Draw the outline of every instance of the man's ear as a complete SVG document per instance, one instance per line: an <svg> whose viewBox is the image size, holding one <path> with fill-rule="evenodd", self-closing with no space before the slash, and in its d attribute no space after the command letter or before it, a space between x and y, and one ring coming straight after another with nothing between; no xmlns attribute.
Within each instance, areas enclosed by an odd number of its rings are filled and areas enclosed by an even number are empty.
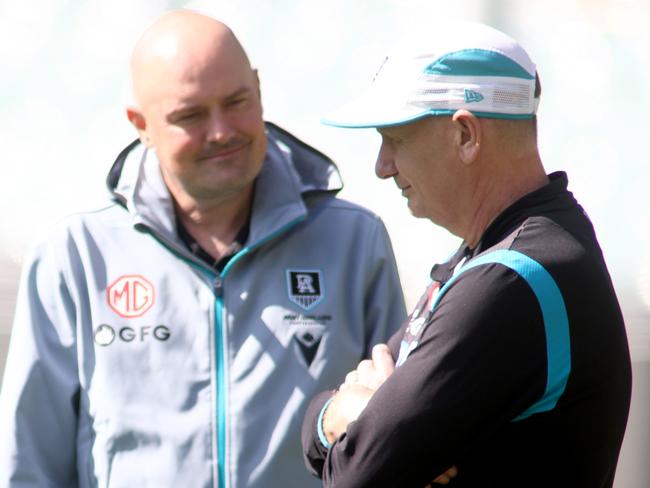
<svg viewBox="0 0 650 488"><path fill-rule="evenodd" d="M261 84L260 82L258 70L256 68L252 70L253 72L256 85L257 89L257 93L260 105L261 107L262 105L261 90Z"/></svg>
<svg viewBox="0 0 650 488"><path fill-rule="evenodd" d="M473 113L463 109L459 109L452 115L452 120L456 129L455 141L457 145L459 157L462 162L466 164L471 164L477 159L480 151L482 139L482 129L480 121Z"/></svg>
<svg viewBox="0 0 650 488"><path fill-rule="evenodd" d="M152 146L150 138L147 131L146 120L144 116L140 110L133 106L128 106L126 109L127 117L132 124L138 132L141 141L148 149Z"/></svg>

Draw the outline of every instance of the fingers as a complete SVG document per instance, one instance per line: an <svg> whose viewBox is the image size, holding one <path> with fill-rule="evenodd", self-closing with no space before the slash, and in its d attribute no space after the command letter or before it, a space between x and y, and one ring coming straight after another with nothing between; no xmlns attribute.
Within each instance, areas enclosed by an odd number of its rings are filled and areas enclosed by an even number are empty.
<svg viewBox="0 0 650 488"><path fill-rule="evenodd" d="M390 350L386 344L378 344L372 348L372 361L377 371L384 381L393 373L395 366Z"/></svg>
<svg viewBox="0 0 650 488"><path fill-rule="evenodd" d="M436 478L433 481L434 484L446 485L450 483L451 480L457 476L458 471L456 466L453 466L447 470L447 471ZM431 488L431 485L428 485L428 488Z"/></svg>
<svg viewBox="0 0 650 488"><path fill-rule="evenodd" d="M344 384L348 385L357 384L358 382L358 375L357 370L352 370L346 375L344 380Z"/></svg>
<svg viewBox="0 0 650 488"><path fill-rule="evenodd" d="M379 344L373 347L371 355L371 359L362 361L357 367L358 381L369 388L376 390L380 387L393 372L395 368L393 359L391 355L390 350L385 344Z"/></svg>
<svg viewBox="0 0 650 488"><path fill-rule="evenodd" d="M329 442L333 443L342 433L346 431L349 423L355 421L363 410L372 396L374 392L369 389L357 384L350 384L346 389L340 388L325 411L323 418L323 430Z"/></svg>
<svg viewBox="0 0 650 488"><path fill-rule="evenodd" d="M443 485L447 485L451 480L446 474L442 474L433 480L433 483L436 484ZM431 484L427 486L431 487Z"/></svg>
<svg viewBox="0 0 650 488"><path fill-rule="evenodd" d="M378 388L376 377L375 379L376 373L372 360L367 359L360 362L356 370L357 376L356 376L358 383L363 385L374 390Z"/></svg>
<svg viewBox="0 0 650 488"><path fill-rule="evenodd" d="M386 378L379 372L372 360L365 360L360 362L356 370L358 383L373 390L377 390L382 385Z"/></svg>
<svg viewBox="0 0 650 488"><path fill-rule="evenodd" d="M371 359L367 359L360 362L356 369L348 373L345 378L344 382L338 389L343 389L347 388L351 385L361 385L374 391L378 389L393 372L395 368L393 359L391 355L390 350L385 344L378 344L372 350Z"/></svg>

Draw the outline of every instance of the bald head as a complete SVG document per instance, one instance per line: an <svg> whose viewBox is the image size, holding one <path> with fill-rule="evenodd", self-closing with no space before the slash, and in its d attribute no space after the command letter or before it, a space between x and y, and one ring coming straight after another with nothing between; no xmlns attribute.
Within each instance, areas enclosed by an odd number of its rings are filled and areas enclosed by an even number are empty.
<svg viewBox="0 0 650 488"><path fill-rule="evenodd" d="M252 68L242 47L230 29L221 22L191 11L178 10L165 13L145 31L134 50L131 63L134 105L127 108L127 116L139 132L141 140L147 147L155 149L166 183L177 203L188 208L198 205L216 205L241 196L248 198L253 180L260 171L266 152L266 138L257 73Z"/></svg>
<svg viewBox="0 0 650 488"><path fill-rule="evenodd" d="M155 94L155 88L163 86L170 77L191 79L217 60L228 66L236 66L240 69L252 71L248 58L241 45L228 26L214 19L198 13L187 10L174 10L162 15L144 32L134 49L131 60L131 74L134 99L139 106L144 107L151 99L150 94Z"/></svg>

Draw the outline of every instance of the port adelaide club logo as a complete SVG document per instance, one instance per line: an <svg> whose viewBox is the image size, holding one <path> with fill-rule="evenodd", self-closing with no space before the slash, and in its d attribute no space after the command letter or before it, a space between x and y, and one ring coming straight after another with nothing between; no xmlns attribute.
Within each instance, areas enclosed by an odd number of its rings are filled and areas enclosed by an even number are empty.
<svg viewBox="0 0 650 488"><path fill-rule="evenodd" d="M295 270L289 269L287 272L288 295L290 300L306 310L310 309L322 299L323 295L321 273L319 270Z"/></svg>
<svg viewBox="0 0 650 488"><path fill-rule="evenodd" d="M155 304L155 290L153 286L147 279L140 275L124 275L115 280L107 289L107 299L109 307L119 316L125 319L137 318L143 316ZM101 324L95 329L94 336L95 343L101 346L108 346L117 340L128 343L135 341L143 342L152 339L165 342L170 337L171 333L168 327L163 325L121 326L116 327L106 324Z"/></svg>
<svg viewBox="0 0 650 488"><path fill-rule="evenodd" d="M284 323L291 326L297 327L293 340L296 353L304 359L306 366L310 367L316 356L326 328L325 324L332 320L332 316L328 314L306 314L299 313L287 313L284 317ZM286 273L288 294L290 300L307 312L323 299L324 293L324 281L321 271L310 269L288 269Z"/></svg>

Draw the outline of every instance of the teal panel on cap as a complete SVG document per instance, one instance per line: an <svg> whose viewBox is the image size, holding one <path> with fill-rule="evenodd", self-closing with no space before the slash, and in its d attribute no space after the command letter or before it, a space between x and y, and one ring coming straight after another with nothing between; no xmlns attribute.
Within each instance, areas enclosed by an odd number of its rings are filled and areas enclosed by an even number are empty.
<svg viewBox="0 0 650 488"><path fill-rule="evenodd" d="M480 49L468 49L446 54L427 67L424 72L430 74L452 76L479 76L510 77L533 80L534 76L529 73L520 65L505 55L492 51Z"/></svg>

